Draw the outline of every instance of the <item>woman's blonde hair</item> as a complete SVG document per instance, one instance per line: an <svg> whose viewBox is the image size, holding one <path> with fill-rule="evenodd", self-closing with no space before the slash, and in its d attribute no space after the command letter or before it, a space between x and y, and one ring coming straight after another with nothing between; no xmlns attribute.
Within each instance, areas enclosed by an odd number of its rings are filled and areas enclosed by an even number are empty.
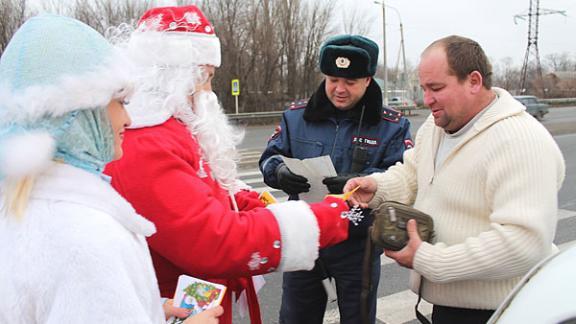
<svg viewBox="0 0 576 324"><path fill-rule="evenodd" d="M7 215L13 215L17 218L22 218L24 214L29 201L31 191L35 181L35 176L28 176L15 180L4 180L2 191L3 197L3 212Z"/></svg>

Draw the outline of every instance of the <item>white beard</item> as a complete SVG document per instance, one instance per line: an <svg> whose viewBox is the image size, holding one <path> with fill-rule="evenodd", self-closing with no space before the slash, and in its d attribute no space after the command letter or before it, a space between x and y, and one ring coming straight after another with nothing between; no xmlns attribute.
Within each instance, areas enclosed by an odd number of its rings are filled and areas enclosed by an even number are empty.
<svg viewBox="0 0 576 324"><path fill-rule="evenodd" d="M194 101L192 109L188 108L175 114L176 117L184 122L193 136L195 136L201 148L202 157L208 162L214 178L225 189L229 191L235 192L240 188L237 188L237 164L239 157L236 147L244 138L244 131L230 125L227 117L219 104L217 97L213 92L202 91L194 96Z"/></svg>

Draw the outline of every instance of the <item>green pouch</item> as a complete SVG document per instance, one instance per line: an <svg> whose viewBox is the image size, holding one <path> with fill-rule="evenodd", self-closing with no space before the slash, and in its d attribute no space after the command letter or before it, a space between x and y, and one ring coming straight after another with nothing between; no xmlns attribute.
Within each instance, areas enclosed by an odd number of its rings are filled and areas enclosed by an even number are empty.
<svg viewBox="0 0 576 324"><path fill-rule="evenodd" d="M389 250L397 251L403 248L407 244L408 236L406 227L409 219L416 219L419 235L423 241L431 242L434 234L434 227L432 218L428 215L418 210L404 204L392 201L385 201L371 212L374 218L373 224L370 231L370 236L373 243L382 248Z"/></svg>

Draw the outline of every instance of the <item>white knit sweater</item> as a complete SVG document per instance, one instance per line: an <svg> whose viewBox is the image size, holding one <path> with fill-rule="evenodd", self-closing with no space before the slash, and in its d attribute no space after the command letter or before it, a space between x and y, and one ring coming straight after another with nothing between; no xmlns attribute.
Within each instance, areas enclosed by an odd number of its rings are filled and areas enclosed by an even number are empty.
<svg viewBox="0 0 576 324"><path fill-rule="evenodd" d="M404 163L393 166L387 172L371 175L378 183L378 191L369 206L374 207L386 199L410 204L434 218L436 235L434 244L423 243L415 255L411 286L414 291L418 290L419 274L424 277L423 298L434 304L447 306L480 309L495 309L523 275L539 261L556 250L553 243L557 221L557 194L566 173L562 155L553 138L541 124L525 112L525 108L505 90L493 88L499 98L480 118L457 146L449 152L443 164L435 170L434 159L443 130L435 125L431 115L417 133L415 148L404 153Z"/></svg>

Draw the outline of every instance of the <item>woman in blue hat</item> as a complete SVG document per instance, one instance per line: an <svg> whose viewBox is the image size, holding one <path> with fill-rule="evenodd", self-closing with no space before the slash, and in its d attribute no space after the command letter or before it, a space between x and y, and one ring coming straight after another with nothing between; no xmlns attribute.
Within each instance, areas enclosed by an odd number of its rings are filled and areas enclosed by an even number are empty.
<svg viewBox="0 0 576 324"><path fill-rule="evenodd" d="M128 64L101 35L91 28L74 19L52 15L42 15L30 19L17 31L0 58L0 263L0 323L165 323L165 317L145 237L155 233L154 225L136 213L129 203L112 189L102 171L106 163L121 157L123 132L130 120L123 106L131 91ZM185 323L217 323L220 308L189 319Z"/></svg>

